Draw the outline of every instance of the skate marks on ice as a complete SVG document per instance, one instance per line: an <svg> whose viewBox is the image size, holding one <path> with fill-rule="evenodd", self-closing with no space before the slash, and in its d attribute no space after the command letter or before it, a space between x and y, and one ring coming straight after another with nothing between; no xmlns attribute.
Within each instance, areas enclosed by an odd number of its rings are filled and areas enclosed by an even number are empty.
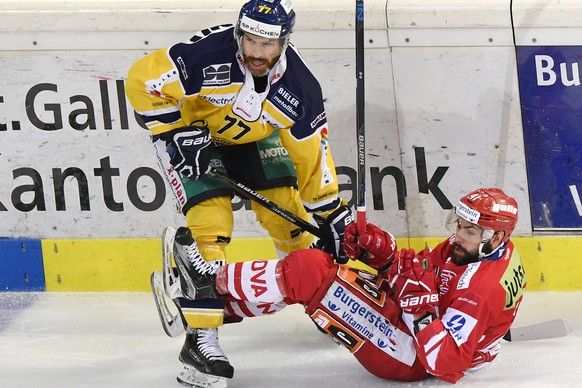
<svg viewBox="0 0 582 388"><path fill-rule="evenodd" d="M168 341L160 326L150 293L0 293L0 315L5 315L4 307L16 303L27 307L13 313L13 319L0 330L0 379L2 387L155 387L163 387L173 375L171 360L176 357L179 346ZM164 357L171 362L164 364Z"/></svg>
<svg viewBox="0 0 582 388"><path fill-rule="evenodd" d="M0 380L5 387L134 387L138 388L181 387L174 379L179 369L177 359L184 337L169 338L162 330L151 293L6 293L0 293ZM288 388L317 386L335 388L353 387L386 388L387 382L369 375L345 349L338 346L318 331L299 306L292 306L273 316L246 320L240 324L226 326L220 330L220 343L235 369L234 379L228 382L231 388L269 387ZM516 326L564 317L572 323L573 332L567 337L535 341L503 342L501 353L492 365L468 375L454 386L506 387L510 385L533 387L576 386L582 378L582 370L579 366L579 351L582 347L582 311L575 306L582 306L582 292L560 293L526 293ZM450 384L431 379L417 383L387 383L395 387L450 387Z"/></svg>

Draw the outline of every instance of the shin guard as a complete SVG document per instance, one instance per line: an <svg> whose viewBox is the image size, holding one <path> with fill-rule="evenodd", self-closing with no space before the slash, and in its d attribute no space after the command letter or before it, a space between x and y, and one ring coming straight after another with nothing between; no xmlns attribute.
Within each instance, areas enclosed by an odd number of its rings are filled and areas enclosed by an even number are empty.
<svg viewBox="0 0 582 388"><path fill-rule="evenodd" d="M221 268L217 274L217 289L220 294L230 296L236 300L254 303L278 303L282 302L285 296L284 289L280 287L278 280L278 265L281 260L256 260L254 261L233 263Z"/></svg>

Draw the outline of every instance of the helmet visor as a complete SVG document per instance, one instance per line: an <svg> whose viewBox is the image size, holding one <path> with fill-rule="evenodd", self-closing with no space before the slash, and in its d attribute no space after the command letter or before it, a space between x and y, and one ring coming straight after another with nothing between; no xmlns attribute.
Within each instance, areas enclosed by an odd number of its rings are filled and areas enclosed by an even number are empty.
<svg viewBox="0 0 582 388"><path fill-rule="evenodd" d="M493 237L494 231L490 229L484 229L477 224L468 220L457 213L457 208L452 209L447 218L445 225L448 230L464 240L474 243L488 242Z"/></svg>

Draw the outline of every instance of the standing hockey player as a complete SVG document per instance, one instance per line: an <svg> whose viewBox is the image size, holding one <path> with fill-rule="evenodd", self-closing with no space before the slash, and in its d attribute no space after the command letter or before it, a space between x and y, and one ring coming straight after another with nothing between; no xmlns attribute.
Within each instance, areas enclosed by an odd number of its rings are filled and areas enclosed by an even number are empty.
<svg viewBox="0 0 582 388"><path fill-rule="evenodd" d="M335 167L328 144L328 126L320 85L289 40L295 21L295 13L289 0L251 0L242 6L236 25L222 25L199 31L186 43L180 43L152 53L137 61L129 71L126 87L126 93L133 107L151 131L157 159L186 220L186 224L206 261L221 264L225 263L225 248L231 239L233 225L232 190L206 173L214 168L249 187L280 206L308 221L310 212L318 223L328 220L333 226L325 249L346 260L341 243L345 226L352 221L351 211L339 196ZM233 377L233 369L218 345L215 328L223 324L223 304L179 299L179 303L188 326L184 347L179 357L184 366L179 378L184 384L191 384L187 377L192 366L211 377L228 378ZM280 256L310 246L314 237L284 219L253 203L252 209L261 225L268 231ZM237 316L231 313L230 320L240 320L247 310L257 310L250 302ZM190 241L181 232L175 238L178 245ZM203 360L189 356L202 350ZM173 241L175 236L165 235L165 241ZM272 309L283 308L273 304Z"/></svg>
<svg viewBox="0 0 582 388"><path fill-rule="evenodd" d="M520 257L510 239L517 221L517 202L499 189L489 188L476 190L461 198L446 223L455 233L431 251L427 249L417 253L410 249L396 250L396 243L392 235L371 224L358 237L354 223L347 228L345 236L345 249L350 257L357 257L379 271L377 275L334 263L331 255L316 249L295 251L282 260L255 261L231 264L217 270L200 258L193 261L186 255L176 255L184 295L189 298L219 297L231 304L243 301L276 303L283 300L304 305L307 313L321 329L350 350L361 364L371 373L382 378L407 381L421 380L430 374L451 384L462 378L467 371L481 368L494 360L500 350L500 342L514 320L521 301L526 281Z"/></svg>

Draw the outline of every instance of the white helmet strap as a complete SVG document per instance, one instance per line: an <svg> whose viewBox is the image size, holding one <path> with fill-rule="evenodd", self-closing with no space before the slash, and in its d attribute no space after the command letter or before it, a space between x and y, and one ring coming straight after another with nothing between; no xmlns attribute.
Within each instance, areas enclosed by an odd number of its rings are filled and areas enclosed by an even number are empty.
<svg viewBox="0 0 582 388"><path fill-rule="evenodd" d="M244 14L240 20L240 29L245 32L261 37L271 39L276 39L281 37L282 26L268 24L254 20L245 15Z"/></svg>

